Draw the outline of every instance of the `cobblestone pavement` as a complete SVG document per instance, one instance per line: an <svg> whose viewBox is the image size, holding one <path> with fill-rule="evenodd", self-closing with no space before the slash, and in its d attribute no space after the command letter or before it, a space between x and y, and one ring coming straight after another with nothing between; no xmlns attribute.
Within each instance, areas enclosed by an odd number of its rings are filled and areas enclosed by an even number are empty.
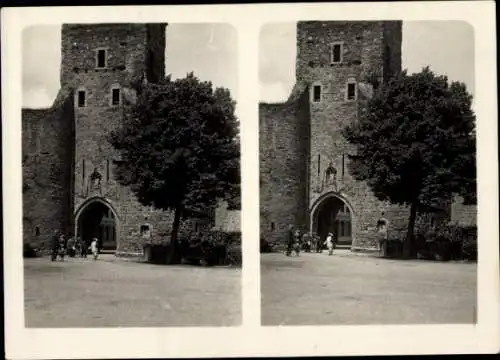
<svg viewBox="0 0 500 360"><path fill-rule="evenodd" d="M104 255L96 262L90 257L86 259L68 258L63 262L50 262L48 257L24 260L25 278L25 319L27 327L150 327L187 326L228 326L241 324L241 269L237 268L200 267L184 265L174 266L155 265L117 259L112 255Z"/></svg>
<svg viewBox="0 0 500 360"><path fill-rule="evenodd" d="M476 281L477 267L476 263L441 262L381 259L373 256L356 255L346 251L336 251L335 255L303 253L298 257L286 257L283 253L261 254L261 263L262 325L322 325L405 324L473 323L476 319Z"/></svg>

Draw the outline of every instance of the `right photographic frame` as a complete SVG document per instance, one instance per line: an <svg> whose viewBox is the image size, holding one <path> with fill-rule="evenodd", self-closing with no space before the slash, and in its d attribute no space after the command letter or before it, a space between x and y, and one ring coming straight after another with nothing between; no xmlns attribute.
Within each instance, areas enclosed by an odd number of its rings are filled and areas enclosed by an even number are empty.
<svg viewBox="0 0 500 360"><path fill-rule="evenodd" d="M477 241L476 138L474 56L474 28L465 21L394 21L306 21L266 24L261 28L259 61L260 91L259 116L260 184L261 321L264 326L293 325L475 324L477 320Z"/></svg>

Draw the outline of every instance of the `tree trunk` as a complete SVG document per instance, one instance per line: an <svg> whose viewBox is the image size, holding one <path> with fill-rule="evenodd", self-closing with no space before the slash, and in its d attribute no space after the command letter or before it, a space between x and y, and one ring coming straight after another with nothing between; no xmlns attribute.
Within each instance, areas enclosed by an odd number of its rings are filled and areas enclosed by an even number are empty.
<svg viewBox="0 0 500 360"><path fill-rule="evenodd" d="M403 246L403 258L408 259L409 257L410 259L413 242L414 234L414 227L416 219L417 211L417 202L415 201L411 204L410 213L407 235L404 241Z"/></svg>
<svg viewBox="0 0 500 360"><path fill-rule="evenodd" d="M167 254L166 263L170 265L179 263L181 261L178 240L178 232L181 218L182 214L182 206L177 206L175 209L173 226L172 228L170 245L168 249Z"/></svg>

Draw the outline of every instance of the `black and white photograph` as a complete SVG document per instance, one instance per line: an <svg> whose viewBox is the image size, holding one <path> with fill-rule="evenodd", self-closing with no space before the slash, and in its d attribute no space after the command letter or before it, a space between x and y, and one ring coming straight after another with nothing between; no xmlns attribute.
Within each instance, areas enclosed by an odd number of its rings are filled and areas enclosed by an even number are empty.
<svg viewBox="0 0 500 360"><path fill-rule="evenodd" d="M237 80L236 30L229 24L100 23L32 26L24 30L22 41L22 94L23 242L26 327L107 327L236 326L241 324L241 299L240 158L238 120L236 108Z"/></svg>
<svg viewBox="0 0 500 360"><path fill-rule="evenodd" d="M260 101L259 107L260 183L260 225L262 325L331 325L476 323L477 296L476 119L474 109L474 29L465 21L301 21L297 23L265 24L260 33Z"/></svg>
<svg viewBox="0 0 500 360"><path fill-rule="evenodd" d="M494 3L489 1L415 2L342 2L78 6L13 6L1 8L3 245L6 359L54 359L284 357L496 353L500 346L500 255L498 203L497 69Z"/></svg>

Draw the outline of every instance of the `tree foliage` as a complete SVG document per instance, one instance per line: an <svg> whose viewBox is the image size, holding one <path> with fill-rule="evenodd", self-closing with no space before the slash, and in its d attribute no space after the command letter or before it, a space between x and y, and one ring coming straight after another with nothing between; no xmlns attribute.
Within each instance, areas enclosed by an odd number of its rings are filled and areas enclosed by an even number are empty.
<svg viewBox="0 0 500 360"><path fill-rule="evenodd" d="M475 129L475 120L471 108L472 98L463 83L455 82L449 83L447 77L434 74L427 66L419 73L409 75L404 71L376 89L373 96L366 105L366 111L356 122L347 126L343 132L346 139L356 147L357 153L352 156L349 168L351 173L356 179L366 181L378 199L388 200L392 203L412 206L408 230L407 241L411 241L416 212L439 204L456 193L463 195L468 202L474 202L476 192Z"/></svg>
<svg viewBox="0 0 500 360"><path fill-rule="evenodd" d="M154 84L146 83L141 86L136 103L131 106L130 116L126 117L122 125L110 134L110 143L121 153L121 158L117 165L117 179L122 185L129 186L142 204L165 210L175 210L175 216L171 239L171 244L176 245L178 225L182 214L186 216L186 209L205 209L216 204L219 199L226 199L233 208L239 206L240 182L240 149L238 133L238 124L235 114L235 103L232 99L229 90L222 88L214 89L211 82L201 81L191 73L184 78L173 81L168 77L163 82Z"/></svg>

